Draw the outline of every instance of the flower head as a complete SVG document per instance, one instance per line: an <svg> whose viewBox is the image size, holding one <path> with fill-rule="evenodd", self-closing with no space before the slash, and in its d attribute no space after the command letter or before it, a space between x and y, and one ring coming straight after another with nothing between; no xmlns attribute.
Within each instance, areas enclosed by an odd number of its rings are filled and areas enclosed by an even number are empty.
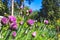
<svg viewBox="0 0 60 40"><path fill-rule="evenodd" d="M30 8L29 13L32 13L32 9L31 10Z"/></svg>
<svg viewBox="0 0 60 40"><path fill-rule="evenodd" d="M23 8L22 4L20 8L23 9Z"/></svg>
<svg viewBox="0 0 60 40"><path fill-rule="evenodd" d="M34 20L30 19L26 22L30 25L33 25L34 24Z"/></svg>
<svg viewBox="0 0 60 40"><path fill-rule="evenodd" d="M4 24L4 25L8 23L9 22L8 18L4 17L1 19L2 24Z"/></svg>
<svg viewBox="0 0 60 40"><path fill-rule="evenodd" d="M17 23L15 22L10 24L10 28L16 30L17 28Z"/></svg>
<svg viewBox="0 0 60 40"><path fill-rule="evenodd" d="M16 32L14 30L12 33L13 38L14 37L16 37Z"/></svg>
<svg viewBox="0 0 60 40"><path fill-rule="evenodd" d="M36 32L33 32L32 35L34 38L36 36Z"/></svg>
<svg viewBox="0 0 60 40"><path fill-rule="evenodd" d="M13 16L9 16L9 21L12 22L16 22L16 18Z"/></svg>
<svg viewBox="0 0 60 40"><path fill-rule="evenodd" d="M20 21L21 26L23 23L23 21Z"/></svg>
<svg viewBox="0 0 60 40"><path fill-rule="evenodd" d="M25 11L28 13L29 13L29 10Z"/></svg>
<svg viewBox="0 0 60 40"><path fill-rule="evenodd" d="M44 23L47 24L49 23L48 20L44 20Z"/></svg>

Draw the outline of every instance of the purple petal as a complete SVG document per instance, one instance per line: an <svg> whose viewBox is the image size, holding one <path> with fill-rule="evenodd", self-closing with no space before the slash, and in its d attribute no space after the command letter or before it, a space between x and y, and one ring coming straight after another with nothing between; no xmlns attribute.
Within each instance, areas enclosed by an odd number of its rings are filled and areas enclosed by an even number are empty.
<svg viewBox="0 0 60 40"><path fill-rule="evenodd" d="M14 37L16 37L16 32L14 30L12 33L13 38Z"/></svg>

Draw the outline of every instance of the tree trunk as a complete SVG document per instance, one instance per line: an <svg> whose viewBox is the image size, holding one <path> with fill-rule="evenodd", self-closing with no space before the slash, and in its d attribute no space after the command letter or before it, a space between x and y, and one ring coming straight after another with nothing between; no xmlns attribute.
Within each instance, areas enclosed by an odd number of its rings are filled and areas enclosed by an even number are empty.
<svg viewBox="0 0 60 40"><path fill-rule="evenodd" d="M14 9L14 0L12 0L12 14L11 14L13 17Z"/></svg>

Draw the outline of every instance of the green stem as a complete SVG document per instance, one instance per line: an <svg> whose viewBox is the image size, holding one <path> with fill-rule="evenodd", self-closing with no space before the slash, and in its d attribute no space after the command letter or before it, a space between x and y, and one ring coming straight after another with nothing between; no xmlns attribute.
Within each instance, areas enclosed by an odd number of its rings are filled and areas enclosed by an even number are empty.
<svg viewBox="0 0 60 40"><path fill-rule="evenodd" d="M8 40L9 36L10 36L11 30L8 30L7 34L6 35L5 40Z"/></svg>

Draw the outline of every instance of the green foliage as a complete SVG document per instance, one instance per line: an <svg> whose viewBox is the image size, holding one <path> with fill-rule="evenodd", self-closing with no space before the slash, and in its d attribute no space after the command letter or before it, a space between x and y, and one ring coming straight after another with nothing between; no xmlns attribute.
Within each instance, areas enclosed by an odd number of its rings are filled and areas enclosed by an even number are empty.
<svg viewBox="0 0 60 40"><path fill-rule="evenodd" d="M58 2L55 0L43 0L42 2L42 6L43 6L41 10L40 11L40 16L42 16L51 20L60 18L60 6L58 6Z"/></svg>
<svg viewBox="0 0 60 40"><path fill-rule="evenodd" d="M37 11L32 11L34 12L30 15L28 16L31 17L29 18L36 19L38 15L38 11L36 10Z"/></svg>
<svg viewBox="0 0 60 40"><path fill-rule="evenodd" d="M8 7L6 1L2 2L2 0L0 0L0 15L4 15L4 13L9 13Z"/></svg>
<svg viewBox="0 0 60 40"><path fill-rule="evenodd" d="M44 23L40 23L40 22L38 22L36 23L39 27L36 28L35 24L34 26L32 26L33 28L32 29L29 29L30 26L27 27L26 23L24 22L24 24L23 25L19 25L19 29L17 30L17 35L16 38L14 40L52 40L53 39L53 40L56 40L56 37L57 37L56 32L54 27L54 25L45 25ZM7 34L9 33L9 30L7 31L7 30L2 30L3 33L2 34L3 35L3 38L6 38ZM10 36L7 38L8 40L12 40L13 39L12 34L10 33ZM33 37L32 34L35 31L37 32L36 37ZM25 34L26 31L28 32ZM7 28L7 27L5 29ZM52 27L51 27L52 26ZM4 28L4 27L3 27ZM27 27L27 28L26 27Z"/></svg>
<svg viewBox="0 0 60 40"><path fill-rule="evenodd" d="M16 16L18 25L18 28L16 32L17 32L17 34L15 38L12 37L12 33L13 31L9 29L9 25L3 26L1 31L2 31L3 38L1 39L4 40L13 40L11 39L18 40L56 40L57 38L56 39L57 35L56 30L54 23L53 26L49 21L49 24L45 24L42 20L42 22L37 22L39 21L35 22L36 23L32 26L28 25L27 23L27 19L28 19L30 18L26 16L24 17L20 16ZM36 31L36 35L37 36L33 37L32 34L35 30ZM19 25L20 21L24 21L24 22L21 26L20 23ZM32 15L35 16L37 15ZM34 14L33 12L32 14ZM30 16L32 16L31 14ZM32 17L32 19L33 19L33 18ZM32 27L32 28L31 29L31 27Z"/></svg>
<svg viewBox="0 0 60 40"><path fill-rule="evenodd" d="M56 19L56 23L59 27L60 25L60 19L58 19L57 21Z"/></svg>
<svg viewBox="0 0 60 40"><path fill-rule="evenodd" d="M5 9L5 4L4 6L1 0L0 1L0 15L4 15L1 13L4 13Z"/></svg>

